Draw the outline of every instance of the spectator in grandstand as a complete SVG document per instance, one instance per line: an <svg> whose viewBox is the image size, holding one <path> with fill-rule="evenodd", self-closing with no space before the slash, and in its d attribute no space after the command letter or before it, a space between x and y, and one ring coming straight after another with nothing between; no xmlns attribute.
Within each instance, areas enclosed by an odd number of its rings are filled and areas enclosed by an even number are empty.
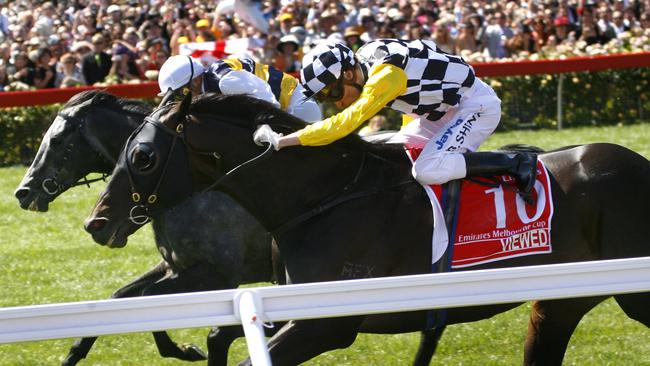
<svg viewBox="0 0 650 366"><path fill-rule="evenodd" d="M88 85L93 85L98 82L103 82L110 71L112 64L111 57L105 50L107 46L105 37L100 33L96 33L92 38L93 51L84 56L82 63L82 70L85 79Z"/></svg>
<svg viewBox="0 0 650 366"><path fill-rule="evenodd" d="M116 43L115 47L113 47L111 60L112 64L110 71L106 78L108 83L126 83L140 78L140 72L135 61L136 54L130 51L129 48L122 43Z"/></svg>
<svg viewBox="0 0 650 366"><path fill-rule="evenodd" d="M4 42L9 41L13 38L12 34L9 28L10 23L9 22L9 18L5 15L2 13L0 13L0 42Z"/></svg>
<svg viewBox="0 0 650 366"><path fill-rule="evenodd" d="M361 40L360 36L361 36L363 30L358 26L351 26L346 28L343 36L345 41L346 45L354 51L358 50L365 42Z"/></svg>
<svg viewBox="0 0 650 366"><path fill-rule="evenodd" d="M471 176L510 174L516 176L521 194L527 202L532 203L531 195L536 173L536 155L524 153L512 154L484 152L475 152L479 146L497 127L501 114L500 100L490 86L474 76L473 70L462 58L444 53L430 41L403 41L394 39L369 42L355 54L345 44L327 42L319 44L304 57L301 81L307 98L332 102L343 111L327 119L313 124L286 136L282 136L272 131L268 125L261 126L254 134L254 141L259 144L270 143L276 150L295 145L311 146L326 145L353 132L365 121L387 106L413 118L399 133L395 141L424 148L413 166L413 175L421 184L441 184L450 180ZM445 93L431 86L445 84Z"/></svg>
<svg viewBox="0 0 650 366"><path fill-rule="evenodd" d="M208 19L201 19L196 22L196 42L205 42L216 41L219 37L219 35L216 26L213 30L211 23Z"/></svg>
<svg viewBox="0 0 650 366"><path fill-rule="evenodd" d="M37 51L36 58L36 65L34 77L34 86L38 89L51 88L55 88L56 72L55 65L51 64L52 58L52 52L47 48L41 48Z"/></svg>
<svg viewBox="0 0 650 366"><path fill-rule="evenodd" d="M485 33L487 26L484 21L484 19L481 15L474 13L468 15L467 19L469 23L473 25L476 42L476 46L478 50L482 50L484 46Z"/></svg>
<svg viewBox="0 0 650 366"><path fill-rule="evenodd" d="M408 35L407 39L431 39L431 32L428 26L423 26L417 22L413 22L407 25L407 31Z"/></svg>
<svg viewBox="0 0 650 366"><path fill-rule="evenodd" d="M588 45L595 44L601 42L603 38L601 35L600 30L594 17L594 10L590 7L584 7L582 17L580 25L580 33L579 40L586 42Z"/></svg>
<svg viewBox="0 0 650 366"><path fill-rule="evenodd" d="M84 41L79 41L81 42L76 42L72 44L71 51L72 53L76 54L78 60L83 60L84 57L88 54L92 52L93 47L92 43Z"/></svg>
<svg viewBox="0 0 650 366"><path fill-rule="evenodd" d="M278 53L273 62L273 66L282 72L293 73L300 71L301 65L297 54L300 47L298 39L292 33L287 35L283 36L277 46Z"/></svg>
<svg viewBox="0 0 650 366"><path fill-rule="evenodd" d="M336 26L339 22L339 16L336 10L332 10L326 9L321 15L315 22L317 25L317 32L318 36L322 39L326 39L330 35L335 32L339 32L341 30Z"/></svg>
<svg viewBox="0 0 650 366"><path fill-rule="evenodd" d="M42 4L37 10L38 18L34 24L32 29L36 35L42 37L46 37L52 34L54 29L54 21L53 17L54 13L54 6L51 2L47 1Z"/></svg>
<svg viewBox="0 0 650 366"><path fill-rule="evenodd" d="M294 24L293 23L294 18L292 14L290 13L285 12L280 15L277 20L278 20L279 26L279 30L282 35L287 35L291 33L291 28L292 28Z"/></svg>
<svg viewBox="0 0 650 366"><path fill-rule="evenodd" d="M642 29L650 29L650 6L649 6L644 13L641 14L639 20L639 24Z"/></svg>
<svg viewBox="0 0 650 366"><path fill-rule="evenodd" d="M547 43L551 30L547 22L547 19L543 16L537 16L532 22L531 28L532 30L532 37L535 42L536 52L539 52Z"/></svg>
<svg viewBox="0 0 650 366"><path fill-rule="evenodd" d="M13 72L10 77L11 84L16 83L23 84L14 89L25 89L34 86L35 65L31 61L28 56L28 54L24 52L20 52L14 56L14 68Z"/></svg>
<svg viewBox="0 0 650 366"><path fill-rule="evenodd" d="M67 48L63 41L61 37L53 34L48 37L47 42L47 46L52 54L52 58L57 62L63 54L67 51Z"/></svg>
<svg viewBox="0 0 650 366"><path fill-rule="evenodd" d="M408 33L407 26L408 22L406 18L400 12L398 14L390 18L389 25L391 27L396 38L404 39L408 39Z"/></svg>
<svg viewBox="0 0 650 366"><path fill-rule="evenodd" d="M565 43L575 41L575 35L573 32L569 32L569 22L568 17L564 16L559 17L555 18L554 23L553 34L549 35L548 44L554 46Z"/></svg>
<svg viewBox="0 0 650 366"><path fill-rule="evenodd" d="M598 19L597 24L599 28L600 34L602 38L601 43L606 43L613 39L617 38L617 33L613 22L612 21L612 10L607 7L602 7L597 10Z"/></svg>
<svg viewBox="0 0 650 366"><path fill-rule="evenodd" d="M56 76L55 86L64 88L69 87L81 86L86 84L83 74L77 58L73 53L67 53L62 56L59 64L60 68L57 72L57 78Z"/></svg>
<svg viewBox="0 0 650 366"><path fill-rule="evenodd" d="M386 117L382 115L374 115L368 122L368 124L359 130L358 134L362 136L368 136L381 131L386 130L388 126L388 122Z"/></svg>
<svg viewBox="0 0 650 366"><path fill-rule="evenodd" d="M225 94L248 94L271 103L308 122L320 120L322 116L319 106L313 100L303 100L303 88L295 77L280 71L268 65L268 72L257 74L256 62L249 58L229 58L215 62L206 69L195 59L188 56L175 55L169 58L161 67L158 80L162 95L170 90L177 94L182 94L184 88L196 95L206 92L215 92Z"/></svg>
<svg viewBox="0 0 650 366"><path fill-rule="evenodd" d="M7 66L6 64L2 64L1 66L0 64L0 92L6 91L5 90L9 84L9 79L7 71Z"/></svg>
<svg viewBox="0 0 650 366"><path fill-rule="evenodd" d="M3 42L5 43L0 43L0 65L2 65L6 66L10 63L11 53L11 49L7 42Z"/></svg>
<svg viewBox="0 0 650 366"><path fill-rule="evenodd" d="M364 9L368 11L364 13L368 14L361 17L361 25L364 31L360 37L363 42L366 43L378 38L377 29L378 29L377 24L374 17L371 13L369 9Z"/></svg>
<svg viewBox="0 0 650 366"><path fill-rule="evenodd" d="M532 31L527 23L528 22L522 22L517 29L513 37L507 41L506 47L511 55L515 55L521 52L525 52L531 54L535 52L536 47L535 42L532 37Z"/></svg>
<svg viewBox="0 0 650 366"><path fill-rule="evenodd" d="M632 30L633 29L637 29L641 26L639 20L637 20L636 15L636 10L634 6L633 5L625 8L623 17L624 27L626 31Z"/></svg>
<svg viewBox="0 0 650 366"><path fill-rule="evenodd" d="M613 12L612 19L612 25L617 36L617 37L624 32L629 30L629 27L626 27L625 25L623 12L617 10Z"/></svg>
<svg viewBox="0 0 650 366"><path fill-rule="evenodd" d="M511 38L514 34L513 30L509 26L507 16L504 12L497 12L494 16L494 24L488 25L485 32L486 52L486 56L495 59L503 58L509 56L506 47L507 40Z"/></svg>
<svg viewBox="0 0 650 366"><path fill-rule="evenodd" d="M191 42L195 42L196 36L194 30L190 25L188 19L180 19L176 22L172 24L172 32L170 40L170 46L171 54L175 55L179 54L180 44Z"/></svg>
<svg viewBox="0 0 650 366"><path fill-rule="evenodd" d="M478 51L476 40L474 32L474 27L471 23L467 22L463 23L459 26L459 31L460 31L455 43L455 49L454 53L461 55L467 53L471 54Z"/></svg>
<svg viewBox="0 0 650 366"><path fill-rule="evenodd" d="M449 53L453 53L455 49L455 44L454 40L451 35L446 20L438 20L435 24L435 28L433 38L433 40L439 48L445 52Z"/></svg>

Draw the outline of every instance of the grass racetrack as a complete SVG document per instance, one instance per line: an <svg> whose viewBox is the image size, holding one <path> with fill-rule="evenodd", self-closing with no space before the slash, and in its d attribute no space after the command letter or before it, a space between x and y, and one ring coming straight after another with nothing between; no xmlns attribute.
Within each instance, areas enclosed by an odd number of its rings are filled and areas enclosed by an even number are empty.
<svg viewBox="0 0 650 366"><path fill-rule="evenodd" d="M0 170L0 307L103 299L108 298L113 291L140 275L159 261L149 225L132 236L126 248L113 250L96 245L83 229L83 222L105 183L94 184L91 188L77 187L65 193L50 205L50 211L46 213L27 212L20 209L13 193L27 167L7 167ZM565 359L564 365L650 365L650 329L627 318L613 300L608 300L587 314L572 337ZM431 365L516 365L522 362L523 343L527 328L528 304L507 313L482 321L448 327ZM529 143L546 149L591 142L611 142L621 144L650 158L650 123L632 126L579 128L560 131L520 131L494 134L483 146L485 150L511 143ZM400 335L360 335L351 348L329 352L309 361L305 365L407 365L411 363L419 340L419 332ZM159 358L150 334L139 333L101 337L82 365L185 365L180 361ZM0 345L0 365L58 365L67 353L72 339ZM205 339L208 328L171 331L172 336L178 343L191 342L206 350ZM244 339L236 342L230 353L231 365L235 364L247 355Z"/></svg>

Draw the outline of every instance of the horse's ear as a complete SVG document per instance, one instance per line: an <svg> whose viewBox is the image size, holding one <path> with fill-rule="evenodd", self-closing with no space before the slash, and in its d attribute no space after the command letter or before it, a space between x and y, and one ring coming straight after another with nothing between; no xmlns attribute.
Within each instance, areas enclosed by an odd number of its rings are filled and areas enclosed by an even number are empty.
<svg viewBox="0 0 650 366"><path fill-rule="evenodd" d="M164 95L158 107L159 108L165 105L171 101L173 100L175 93L170 87Z"/></svg>
<svg viewBox="0 0 650 366"><path fill-rule="evenodd" d="M103 90L101 91L97 91L90 100L89 103L90 106L99 104L104 95Z"/></svg>
<svg viewBox="0 0 650 366"><path fill-rule="evenodd" d="M192 94L193 93L189 92L184 97L180 105L179 110L179 114L180 116L184 116L188 115L190 106L192 101Z"/></svg>

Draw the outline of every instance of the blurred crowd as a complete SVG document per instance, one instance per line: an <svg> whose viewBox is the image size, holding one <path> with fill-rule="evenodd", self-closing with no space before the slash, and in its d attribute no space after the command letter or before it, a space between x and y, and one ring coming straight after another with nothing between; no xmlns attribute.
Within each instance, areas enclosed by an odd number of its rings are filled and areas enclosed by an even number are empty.
<svg viewBox="0 0 650 366"><path fill-rule="evenodd" d="M183 44L199 42L228 42L239 39L249 39L247 53L259 61L270 64L286 72L299 72L301 56L317 43L325 39L344 41L355 50L368 41L379 38L433 39L443 50L461 55L471 62L501 59L533 59L563 48L574 54L591 50L607 50L606 45L613 43L632 51L650 51L650 0L361 0L275 0L258 3L253 0L188 1L131 0L112 2L101 0L53 1L39 2L18 0L2 2L0 13L0 90L18 90L137 82L156 79L158 69L169 56L178 53ZM255 12L259 12L269 29L253 26Z"/></svg>

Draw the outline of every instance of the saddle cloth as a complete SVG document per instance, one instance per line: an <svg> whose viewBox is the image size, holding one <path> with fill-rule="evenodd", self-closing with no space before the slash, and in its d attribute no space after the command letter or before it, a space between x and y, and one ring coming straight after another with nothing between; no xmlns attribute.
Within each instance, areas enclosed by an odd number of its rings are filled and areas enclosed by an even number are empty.
<svg viewBox="0 0 650 366"><path fill-rule="evenodd" d="M551 220L553 213L553 205L548 171L542 162L538 160L534 197L535 205L527 205L514 190L514 177L506 175L487 179L464 179L461 184L461 192L451 228L446 228L441 201L443 188L439 185L423 186L431 201L433 211L434 223L432 239L432 264L439 260L447 248L450 238L453 242L451 268L462 268L515 257L553 252L550 241ZM418 157L422 149L407 149L407 153L413 162Z"/></svg>

